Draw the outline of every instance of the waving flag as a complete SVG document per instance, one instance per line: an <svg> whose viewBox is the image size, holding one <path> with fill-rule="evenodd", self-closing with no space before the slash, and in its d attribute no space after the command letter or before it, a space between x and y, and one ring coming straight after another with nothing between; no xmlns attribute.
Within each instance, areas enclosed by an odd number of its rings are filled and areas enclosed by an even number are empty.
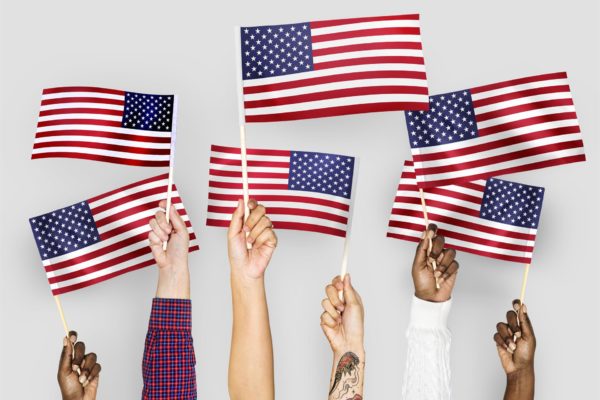
<svg viewBox="0 0 600 400"><path fill-rule="evenodd" d="M175 95L156 95L93 87L58 87L43 90L41 105L32 155L32 159L55 157L77 158L137 166L158 167L169 166L171 139L174 129L175 115Z"/></svg>
<svg viewBox="0 0 600 400"><path fill-rule="evenodd" d="M420 32L419 15L398 15L296 23L292 24L245 27L241 27L241 69L243 84L243 97L246 122L266 122L292 120L382 111L413 110L428 110L428 91Z"/></svg>
<svg viewBox="0 0 600 400"><path fill-rule="evenodd" d="M248 176L250 197L255 199L266 207L270 218L277 229L289 229L318 232L342 237L346 236L352 196L355 159L352 157L333 154L287 150L247 149ZM243 197L240 149L213 145L211 149L208 212L207 225L227 227L239 200Z"/></svg>
<svg viewBox="0 0 600 400"><path fill-rule="evenodd" d="M426 112L407 112L406 117L409 137L418 185L422 188L441 186L575 162L585 161L585 155L578 121L566 74L561 72L518 79L430 97L430 109Z"/></svg>
<svg viewBox="0 0 600 400"><path fill-rule="evenodd" d="M168 174L141 181L77 203L30 219L31 227L53 295L57 295L86 287L153 264L154 262L147 238L150 230L148 223L157 210L157 203L165 198L168 182ZM190 220L174 185L172 201L187 225L190 236L190 251L199 250Z"/></svg>
<svg viewBox="0 0 600 400"><path fill-rule="evenodd" d="M544 195L544 188L531 186L496 178L428 189L424 193L430 222L437 224L440 232L446 237L447 247L496 259L528 264L531 263ZM412 161L406 161L403 170L391 214L387 236L394 238L418 242L424 229L423 212Z"/></svg>

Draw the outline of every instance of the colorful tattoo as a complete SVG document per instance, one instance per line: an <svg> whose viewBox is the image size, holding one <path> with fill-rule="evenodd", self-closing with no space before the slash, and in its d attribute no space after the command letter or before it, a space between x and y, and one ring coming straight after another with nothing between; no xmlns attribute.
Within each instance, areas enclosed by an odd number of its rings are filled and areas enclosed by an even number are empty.
<svg viewBox="0 0 600 400"><path fill-rule="evenodd" d="M335 398L338 398L347 395L350 390L358 384L359 378L358 370L360 361L358 356L351 352L347 352L341 357L336 370L333 383L329 394L330 396L335 391L345 375L348 375L351 379L344 383L342 386L340 395ZM347 400L361 400L363 397L358 394Z"/></svg>

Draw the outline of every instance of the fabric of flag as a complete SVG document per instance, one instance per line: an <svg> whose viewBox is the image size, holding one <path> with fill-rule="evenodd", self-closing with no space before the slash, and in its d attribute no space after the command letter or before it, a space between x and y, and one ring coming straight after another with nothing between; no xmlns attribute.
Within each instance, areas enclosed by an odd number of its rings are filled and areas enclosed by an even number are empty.
<svg viewBox="0 0 600 400"><path fill-rule="evenodd" d="M447 247L496 259L528 264L531 262L545 192L544 188L526 185L497 178L488 179L448 186L425 189L424 193L429 221L438 225L440 235L445 235ZM420 195L412 161L406 161L403 170L391 214L387 236L394 238L418 242L425 228Z"/></svg>
<svg viewBox="0 0 600 400"><path fill-rule="evenodd" d="M168 173L122 187L109 192L30 219L30 224L53 294L57 295L86 287L153 264L154 260L149 247L148 236L150 230L148 223L158 209L158 202L166 198L168 182ZM190 237L190 252L199 249L189 218L174 184L173 186L172 202L186 223Z"/></svg>
<svg viewBox="0 0 600 400"><path fill-rule="evenodd" d="M314 152L287 150L247 149L247 161L250 198L255 199L266 207L268 215L276 229L289 229L318 232L342 237L346 236L350 211L355 159L348 156ZM207 225L214 226L228 227L231 219L231 215L237 206L238 200L243 198L240 148L212 145L209 176L209 191Z"/></svg>
<svg viewBox="0 0 600 400"><path fill-rule="evenodd" d="M523 78L430 97L430 111L406 113L408 133L418 184L422 188L441 186L570 163L585 161L584 149L578 121L566 74L561 72Z"/></svg>
<svg viewBox="0 0 600 400"><path fill-rule="evenodd" d="M156 95L93 87L58 87L43 90L41 105L33 148L32 159L55 157L76 158L137 166L156 167L169 166L170 157L171 137L175 121L174 109L175 95Z"/></svg>
<svg viewBox="0 0 600 400"><path fill-rule="evenodd" d="M383 111L414 110L428 110L428 89L421 41L419 14L331 20L266 26L241 27L241 69L243 85L243 98L246 122L265 122L293 120Z"/></svg>

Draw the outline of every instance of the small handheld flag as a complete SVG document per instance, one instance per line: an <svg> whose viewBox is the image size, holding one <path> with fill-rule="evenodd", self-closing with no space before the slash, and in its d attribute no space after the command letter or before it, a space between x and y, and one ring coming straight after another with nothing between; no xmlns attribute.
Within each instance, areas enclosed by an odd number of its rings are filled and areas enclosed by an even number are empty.
<svg viewBox="0 0 600 400"><path fill-rule="evenodd" d="M406 121L417 181L420 188L442 186L564 164L585 161L584 149L578 121L566 73L560 72L517 79L429 97L430 111L406 112Z"/></svg>
<svg viewBox="0 0 600 400"><path fill-rule="evenodd" d="M174 109L175 95L160 95L137 93L111 89L92 87L57 87L43 90L40 111L31 159L64 157L84 159L136 166L155 167L169 166L171 142L176 117Z"/></svg>
<svg viewBox="0 0 600 400"><path fill-rule="evenodd" d="M467 183L427 189L423 191L427 207L429 221L437 225L440 233L445 235L447 247L483 256L502 260L527 264L531 263L545 190L544 188L526 185L497 178L490 178ZM423 229L423 211L421 207L421 199L412 162L406 161L403 170L391 214L387 236L394 238L416 242L420 240Z"/></svg>
<svg viewBox="0 0 600 400"><path fill-rule="evenodd" d="M256 149L247 149L248 176L250 197L265 205L276 229L289 229L318 232L346 238L350 218L355 168L355 158L336 154L288 150ZM240 148L212 145L209 176L209 193L207 225L225 227L229 226L231 216L243 194Z"/></svg>
<svg viewBox="0 0 600 400"><path fill-rule="evenodd" d="M31 228L53 295L57 295L80 289L153 264L154 260L148 244L149 220L156 212L159 201L165 199L168 182L168 174L158 176L137 182L103 194L30 219ZM174 186L172 201L185 222L190 236L190 252L199 249L189 218L177 191Z"/></svg>
<svg viewBox="0 0 600 400"><path fill-rule="evenodd" d="M293 120L382 111L415 110L426 110L428 106L428 91L420 32L419 15L397 15L391 16L356 18L249 27L240 27L241 64L239 72L243 81L243 105L246 122L268 122Z"/></svg>

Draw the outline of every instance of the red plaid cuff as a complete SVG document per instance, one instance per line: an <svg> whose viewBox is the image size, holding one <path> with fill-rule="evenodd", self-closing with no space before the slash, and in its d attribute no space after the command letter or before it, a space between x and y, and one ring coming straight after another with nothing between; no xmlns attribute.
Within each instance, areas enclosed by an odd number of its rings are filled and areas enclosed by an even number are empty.
<svg viewBox="0 0 600 400"><path fill-rule="evenodd" d="M191 300L187 299L153 298L152 307L149 325L149 330L182 330L191 331L192 318L191 309Z"/></svg>

